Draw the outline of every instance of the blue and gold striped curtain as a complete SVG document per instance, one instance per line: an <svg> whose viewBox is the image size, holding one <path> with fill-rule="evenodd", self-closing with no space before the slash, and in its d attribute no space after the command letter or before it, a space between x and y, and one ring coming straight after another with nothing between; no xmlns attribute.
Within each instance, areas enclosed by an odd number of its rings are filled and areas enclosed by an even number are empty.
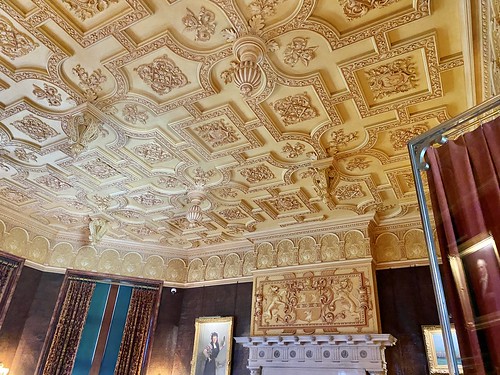
<svg viewBox="0 0 500 375"><path fill-rule="evenodd" d="M49 351L45 361L42 375L57 375L68 374L80 375L119 374L141 374L144 369L148 341L156 315L161 291L161 284L152 286L121 284L83 278L70 277L69 284ZM78 284L80 288L75 294L74 287Z"/></svg>

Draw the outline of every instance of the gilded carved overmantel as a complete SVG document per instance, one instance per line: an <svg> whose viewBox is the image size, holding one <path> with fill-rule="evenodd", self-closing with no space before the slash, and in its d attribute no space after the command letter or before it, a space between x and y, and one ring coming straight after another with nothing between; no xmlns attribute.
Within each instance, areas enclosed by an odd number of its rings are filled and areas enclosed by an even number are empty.
<svg viewBox="0 0 500 375"><path fill-rule="evenodd" d="M284 269L280 272L256 272L253 281L253 311L251 329L252 335L276 335L291 334L295 335L310 334L343 333L378 333L380 328L373 268L370 260L362 259L353 262L344 262L338 265L329 267L325 265L321 271L310 269L293 271Z"/></svg>

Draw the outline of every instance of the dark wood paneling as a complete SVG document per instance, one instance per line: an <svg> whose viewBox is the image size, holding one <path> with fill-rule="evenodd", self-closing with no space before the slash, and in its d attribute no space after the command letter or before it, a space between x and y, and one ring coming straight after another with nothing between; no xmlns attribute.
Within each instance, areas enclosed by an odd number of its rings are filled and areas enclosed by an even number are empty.
<svg viewBox="0 0 500 375"><path fill-rule="evenodd" d="M386 349L386 357L388 364L388 375L425 375L429 373L421 327L423 325L435 325L439 322L429 267L413 267L399 269L381 270L376 272L381 320L382 332L392 334L398 341L394 347Z"/></svg>
<svg viewBox="0 0 500 375"><path fill-rule="evenodd" d="M178 333L178 326L182 308L184 295L184 290L177 288L175 294L171 294L171 288L163 288L155 330L153 337L152 351L148 366L147 374L153 375L164 374L171 374L175 356L175 349L177 345Z"/></svg>
<svg viewBox="0 0 500 375"><path fill-rule="evenodd" d="M172 295L168 287L163 290L148 370L149 375L168 375L189 374L194 340L196 318L207 316L234 316L234 336L249 336L250 330L252 291L252 283L235 284L187 289L177 288L177 293ZM438 319L430 275L428 267L415 267L411 268L376 271L382 331L394 335L398 340L396 346L386 350L389 374L422 375L428 373L421 326L438 324ZM43 343L63 279L64 275L43 273L25 266L24 268L0 333L0 359L17 374L33 374ZM232 375L248 375L247 365L248 351L233 342Z"/></svg>
<svg viewBox="0 0 500 375"><path fill-rule="evenodd" d="M234 336L239 337L250 336L251 315L252 301L252 283L247 283L243 284L238 284L236 297L235 319ZM245 375L250 373L246 367L248 363L249 350L241 345L239 344L233 343L233 349L232 364L233 374Z"/></svg>
<svg viewBox="0 0 500 375"><path fill-rule="evenodd" d="M21 336L25 322L28 316L39 281L42 275L42 272L24 266L12 298L11 303L5 317L4 322L0 331L0 352L3 356L0 359L6 367L11 368L12 364Z"/></svg>
<svg viewBox="0 0 500 375"><path fill-rule="evenodd" d="M169 300L170 288L164 288L162 302L160 306L159 319L168 314L173 314L169 324L163 324L161 329L159 320L153 343L154 351L151 358L148 374L156 375L160 372L154 369L162 369L162 374L182 375L190 373L195 331L195 321L198 317L221 316L234 316L233 335L237 336L248 335L250 331L250 325L252 293L252 283L235 284L179 290L177 294ZM232 375L246 375L250 373L246 368L248 353L233 342L232 363ZM180 310L168 305L170 303L182 304ZM171 349L167 346L176 343L175 350L172 356ZM166 334L163 329L172 331ZM177 316L177 324L174 322Z"/></svg>
<svg viewBox="0 0 500 375"><path fill-rule="evenodd" d="M38 359L41 352L46 333L50 322L64 275L41 272L25 266L23 269L0 333L0 352L4 357L0 359L15 374L27 374L32 375L35 371Z"/></svg>

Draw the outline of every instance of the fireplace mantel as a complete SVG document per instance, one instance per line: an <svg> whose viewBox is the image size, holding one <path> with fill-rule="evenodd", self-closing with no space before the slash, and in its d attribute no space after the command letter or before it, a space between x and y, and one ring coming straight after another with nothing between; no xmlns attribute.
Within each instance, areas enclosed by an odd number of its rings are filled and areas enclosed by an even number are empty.
<svg viewBox="0 0 500 375"><path fill-rule="evenodd" d="M236 337L234 341L249 348L248 368L252 375L297 375L305 373L319 375L327 374L332 375L369 374L386 374L385 348L394 345L397 339L388 334L347 334L345 335L315 335L293 336L268 336Z"/></svg>

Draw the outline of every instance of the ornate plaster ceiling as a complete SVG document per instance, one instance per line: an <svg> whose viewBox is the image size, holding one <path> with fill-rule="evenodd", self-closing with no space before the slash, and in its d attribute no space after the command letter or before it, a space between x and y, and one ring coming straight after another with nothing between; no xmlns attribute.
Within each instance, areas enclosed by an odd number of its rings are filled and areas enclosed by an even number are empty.
<svg viewBox="0 0 500 375"><path fill-rule="evenodd" d="M211 0L101 0L5 0L0 3L0 197L1 217L45 226L47 234L89 237L89 222L97 217L110 223L105 236L110 239L156 244L175 250L248 243L253 235L292 229L303 224L349 222L372 213L379 223L415 220L418 216L406 141L475 104L472 79L467 73L473 71L466 21L456 0ZM249 53L261 48L257 71L239 71L238 46ZM189 225L186 216L194 194L201 194L202 221ZM249 94L239 80L247 78L254 86Z"/></svg>

